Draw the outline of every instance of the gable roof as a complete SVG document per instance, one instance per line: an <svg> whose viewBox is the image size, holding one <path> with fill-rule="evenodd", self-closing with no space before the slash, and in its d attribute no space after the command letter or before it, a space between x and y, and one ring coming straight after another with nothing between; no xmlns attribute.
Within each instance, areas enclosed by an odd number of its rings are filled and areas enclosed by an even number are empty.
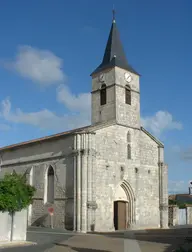
<svg viewBox="0 0 192 252"><path fill-rule="evenodd" d="M86 132L93 132L98 129L101 128L110 126L116 124L115 120L111 122L107 122L100 124L90 125L82 127L67 131L55 134L48 136L43 137L22 142L6 146L0 148L0 152L3 151L15 149L21 147L28 145L36 144L41 142L58 139L58 138L63 137L65 137L74 134ZM157 139L145 129L143 127L139 128L145 133L161 147L164 147L164 145Z"/></svg>
<svg viewBox="0 0 192 252"><path fill-rule="evenodd" d="M168 198L170 200L175 200L176 199L176 195L169 195Z"/></svg>
<svg viewBox="0 0 192 252"><path fill-rule="evenodd" d="M181 194L169 195L169 200L173 200L179 202L177 203L181 203L192 204L192 195L188 193L189 194Z"/></svg>
<svg viewBox="0 0 192 252"><path fill-rule="evenodd" d="M72 134L76 134L74 133L80 132L89 128L91 126L86 126L84 127L83 127L67 131L55 134L48 136L46 136L44 137L31 140L18 143L10 145L0 148L0 152L6 150L12 149L20 147L27 145L29 145L44 141L52 140L62 137L71 135Z"/></svg>
<svg viewBox="0 0 192 252"><path fill-rule="evenodd" d="M175 200L181 203L188 203L192 204L192 195L188 194L180 194L176 195L176 196Z"/></svg>
<svg viewBox="0 0 192 252"><path fill-rule="evenodd" d="M86 132L94 133L94 130L99 129L97 128L107 127L115 123L113 122L107 122L107 123L92 125L90 125L63 132L40 138L34 139L27 141L22 142L10 145L0 148L0 152L3 151L15 149L21 147L28 145L36 144L41 142L58 139L58 138L65 137L70 135L75 134Z"/></svg>
<svg viewBox="0 0 192 252"><path fill-rule="evenodd" d="M145 129L142 127L141 126L141 130L146 134L154 141L160 146L158 147L160 147L164 148L164 144L161 142L155 137Z"/></svg>

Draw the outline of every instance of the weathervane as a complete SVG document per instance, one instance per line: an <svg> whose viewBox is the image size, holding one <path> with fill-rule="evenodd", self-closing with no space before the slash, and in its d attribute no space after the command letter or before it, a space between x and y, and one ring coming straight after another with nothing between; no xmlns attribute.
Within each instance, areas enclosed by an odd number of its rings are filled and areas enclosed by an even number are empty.
<svg viewBox="0 0 192 252"><path fill-rule="evenodd" d="M113 3L113 8L112 12L113 16L113 22L115 22L115 8Z"/></svg>

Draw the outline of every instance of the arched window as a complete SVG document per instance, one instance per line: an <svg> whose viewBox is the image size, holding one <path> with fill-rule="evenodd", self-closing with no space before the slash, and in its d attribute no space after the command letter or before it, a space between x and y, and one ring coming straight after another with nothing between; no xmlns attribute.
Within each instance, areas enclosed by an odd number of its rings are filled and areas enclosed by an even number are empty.
<svg viewBox="0 0 192 252"><path fill-rule="evenodd" d="M50 203L54 203L54 170L52 166L51 165L48 169L47 174L47 202Z"/></svg>
<svg viewBox="0 0 192 252"><path fill-rule="evenodd" d="M125 103L131 105L131 90L129 85L126 85L125 88Z"/></svg>
<svg viewBox="0 0 192 252"><path fill-rule="evenodd" d="M29 183L32 187L33 185L33 167L31 167L29 171Z"/></svg>
<svg viewBox="0 0 192 252"><path fill-rule="evenodd" d="M127 134L127 143L131 143L131 135L129 131Z"/></svg>
<svg viewBox="0 0 192 252"><path fill-rule="evenodd" d="M104 84L102 84L100 92L100 105L105 105L107 101L106 90L106 85Z"/></svg>
<svg viewBox="0 0 192 252"><path fill-rule="evenodd" d="M130 159L131 159L131 145L129 143L127 146L127 158Z"/></svg>

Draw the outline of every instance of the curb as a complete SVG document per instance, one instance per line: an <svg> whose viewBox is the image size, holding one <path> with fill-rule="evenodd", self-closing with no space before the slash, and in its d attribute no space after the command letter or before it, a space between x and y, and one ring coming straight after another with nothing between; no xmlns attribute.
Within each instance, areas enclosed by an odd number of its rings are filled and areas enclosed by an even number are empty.
<svg viewBox="0 0 192 252"><path fill-rule="evenodd" d="M15 241L17 242L0 242L0 249L5 248L15 247L26 246L33 246L38 244L34 242L21 242L17 241L19 242Z"/></svg>

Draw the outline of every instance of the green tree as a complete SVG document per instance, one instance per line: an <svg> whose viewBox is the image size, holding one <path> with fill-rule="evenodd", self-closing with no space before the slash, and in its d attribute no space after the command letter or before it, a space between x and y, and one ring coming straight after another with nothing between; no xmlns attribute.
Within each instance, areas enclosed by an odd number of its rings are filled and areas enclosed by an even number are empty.
<svg viewBox="0 0 192 252"><path fill-rule="evenodd" d="M26 208L32 203L32 199L34 195L35 191L35 188L27 183L27 180L25 175L20 175L15 172L11 173L13 174L7 174L3 177L5 178L0 179L0 211L4 212L8 212L13 215L16 212Z"/></svg>

